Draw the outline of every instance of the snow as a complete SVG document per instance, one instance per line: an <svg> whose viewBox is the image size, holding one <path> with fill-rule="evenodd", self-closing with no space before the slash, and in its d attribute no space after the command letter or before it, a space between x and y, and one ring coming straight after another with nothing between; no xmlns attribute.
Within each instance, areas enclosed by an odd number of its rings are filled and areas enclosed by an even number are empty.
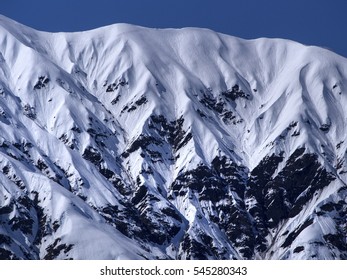
<svg viewBox="0 0 347 280"><path fill-rule="evenodd" d="M22 162L5 154L3 149L0 154L0 168L10 164L24 182L30 192L38 192L42 205L51 212L46 214L53 220L59 220L63 226L41 246L40 258L44 256L47 246L59 237L65 244L74 244L75 248L69 256L75 258L133 259L148 255L140 246L106 223L97 210L107 205L117 205L124 197L97 169L95 165L81 156L87 147L99 147L99 140L105 145L103 166L114 171L126 183L134 183L139 178L157 193L157 184L167 194L172 183L181 173L195 168L202 163L209 167L217 155L225 155L252 171L265 156L285 151L283 165L297 148L303 147L319 155L319 161L334 173L334 162L345 158L347 106L347 59L326 50L282 39L267 39L245 40L204 29L189 28L179 29L151 29L125 24L118 24L89 31L73 33L49 33L37 31L0 16L0 93L0 110L7 118L0 117L1 142L14 143L28 142L36 144L29 152L32 162ZM142 148L138 149L126 159L121 156L141 134L149 134L148 120L152 114L163 115L169 123L184 115L183 131L192 133L193 138L176 152L164 145L150 145L150 150L168 155L161 161L153 162L141 156ZM249 95L249 99L239 98L232 102L225 100L225 109L232 111L240 122L233 124L223 122L219 114L200 103L204 92L217 99L236 84ZM200 203L187 197L178 197L173 203L189 224L189 230L200 228L220 240L226 240L225 236L206 222L197 222L197 213L203 212ZM319 203L328 199L347 178L342 173L316 200L312 200L305 213L291 221L286 221L278 231L293 230L310 216ZM302 244L334 227L334 221L328 217L318 217L315 225L302 232L297 242ZM70 175L63 184L56 183L44 173L55 174L59 168ZM0 173L2 190L14 198L18 192L13 184L3 184L7 179ZM35 109L35 117L29 117L22 113L26 104ZM48 166L42 173L33 165L43 158ZM50 81L39 89L34 89L40 77L47 77ZM245 201L248 210L258 203L251 198ZM93 126L99 128L96 138L87 130ZM141 175L142 170L150 168L155 170L153 174ZM147 100L146 104L135 105L143 95ZM320 129L325 123L331 126L326 133ZM106 91L113 83L118 84L114 91ZM273 257L280 258L288 252L281 251ZM197 108L209 116L199 117ZM1 196L0 205L7 205L5 198ZM287 129L294 122L298 122L294 128ZM171 163L169 157L178 157ZM67 143L61 140L64 133ZM77 146L72 150L67 144ZM16 152L18 159L23 152ZM294 131L301 133L292 137ZM340 150L335 147L342 142Z"/></svg>

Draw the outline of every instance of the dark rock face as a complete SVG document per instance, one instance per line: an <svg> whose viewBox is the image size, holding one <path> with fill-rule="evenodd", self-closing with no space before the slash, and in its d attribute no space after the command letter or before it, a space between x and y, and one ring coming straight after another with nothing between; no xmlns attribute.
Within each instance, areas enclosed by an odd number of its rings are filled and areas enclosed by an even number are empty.
<svg viewBox="0 0 347 280"><path fill-rule="evenodd" d="M73 245L72 244L68 245L64 244L60 244L62 239L58 238L54 241L54 243L48 246L46 250L47 252L43 259L48 260L52 260L59 256L61 252L62 250L64 254L67 254L73 247Z"/></svg>
<svg viewBox="0 0 347 280"><path fill-rule="evenodd" d="M38 79L38 80L34 86L35 91L36 90L39 90L47 87L47 86L50 81L50 79L48 77L44 76L40 76Z"/></svg>
<svg viewBox="0 0 347 280"><path fill-rule="evenodd" d="M201 92L202 96L197 100L210 111L210 113L204 114L199 108L197 111L201 117L205 117L211 113L215 114L226 124L231 124L235 125L243 122L243 119L237 116L236 112L233 110L235 106L235 100L239 98L243 98L247 100L250 96L249 94L245 94L239 87L240 86L236 85L232 89L221 93L221 95L217 98L212 95L209 91L205 92Z"/></svg>
<svg viewBox="0 0 347 280"><path fill-rule="evenodd" d="M225 97L233 101L234 101L239 98L249 99L250 97L250 95L246 93L245 93L237 84L233 86L231 90L228 90L222 93Z"/></svg>
<svg viewBox="0 0 347 280"><path fill-rule="evenodd" d="M226 157L220 158L216 157L212 162L212 168L201 166L195 169L179 175L170 188L169 199L173 201L179 197L189 196L190 200L197 199L202 205L205 201L209 201L209 206L201 211L201 216L221 229L226 235L229 241L242 257L248 259L254 258L256 252L265 252L269 245L266 239L270 230L277 227L282 222L297 215L314 195L316 191L323 189L335 180L335 176L324 169L319 163L315 155L305 153L305 148L295 151L289 158L280 172L274 176L274 173L283 160L283 154L266 157L248 176L246 168L233 165ZM218 252L209 251L210 245L204 247L205 243L201 240L192 240L187 237L181 246L182 250L187 250L187 256L193 258L221 258ZM289 234L283 243L281 247L289 247L295 239L305 228L313 223L312 218ZM336 245L344 249L344 245L336 238L330 237ZM195 246L200 253L195 256L191 252ZM246 205L245 201L252 199L255 203L250 206ZM326 206L327 209L336 209L331 206ZM200 246L206 249L201 251ZM215 213L219 213L218 217Z"/></svg>

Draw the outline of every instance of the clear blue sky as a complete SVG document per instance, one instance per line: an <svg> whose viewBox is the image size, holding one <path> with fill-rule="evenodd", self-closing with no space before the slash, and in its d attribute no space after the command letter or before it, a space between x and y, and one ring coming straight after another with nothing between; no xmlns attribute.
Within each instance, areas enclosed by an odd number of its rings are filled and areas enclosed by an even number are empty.
<svg viewBox="0 0 347 280"><path fill-rule="evenodd" d="M291 39L305 44L323 46L347 57L347 0L178 0L174 1L164 0L32 0L1 0L0 7L0 13L15 20L39 30L52 31L77 31L90 29L114 23L122 22L145 26L162 28L171 27L177 28L182 27L204 27L220 32L244 38L273 37Z"/></svg>

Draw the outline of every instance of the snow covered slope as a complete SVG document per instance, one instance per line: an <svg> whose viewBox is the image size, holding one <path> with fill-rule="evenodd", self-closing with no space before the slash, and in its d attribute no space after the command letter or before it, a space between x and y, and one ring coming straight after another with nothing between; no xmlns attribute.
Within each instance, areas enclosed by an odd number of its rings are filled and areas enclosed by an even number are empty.
<svg viewBox="0 0 347 280"><path fill-rule="evenodd" d="M347 149L347 59L323 49L280 39L245 40L202 29L150 29L124 24L119 24L79 33L47 33L33 30L0 15L0 258L7 259L256 259L347 259L347 185L346 153Z"/></svg>

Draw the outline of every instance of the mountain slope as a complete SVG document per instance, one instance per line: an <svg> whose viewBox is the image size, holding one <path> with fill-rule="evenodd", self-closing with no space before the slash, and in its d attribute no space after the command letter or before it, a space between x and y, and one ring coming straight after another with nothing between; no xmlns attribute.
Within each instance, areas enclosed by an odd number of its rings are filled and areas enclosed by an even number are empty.
<svg viewBox="0 0 347 280"><path fill-rule="evenodd" d="M86 32L54 34L36 31L0 16L0 218L3 225L0 229L0 258L34 259L111 259L115 258L180 259L346 259L346 175L347 60L327 50L278 39L244 40L202 29L150 29L124 24L118 24Z"/></svg>

